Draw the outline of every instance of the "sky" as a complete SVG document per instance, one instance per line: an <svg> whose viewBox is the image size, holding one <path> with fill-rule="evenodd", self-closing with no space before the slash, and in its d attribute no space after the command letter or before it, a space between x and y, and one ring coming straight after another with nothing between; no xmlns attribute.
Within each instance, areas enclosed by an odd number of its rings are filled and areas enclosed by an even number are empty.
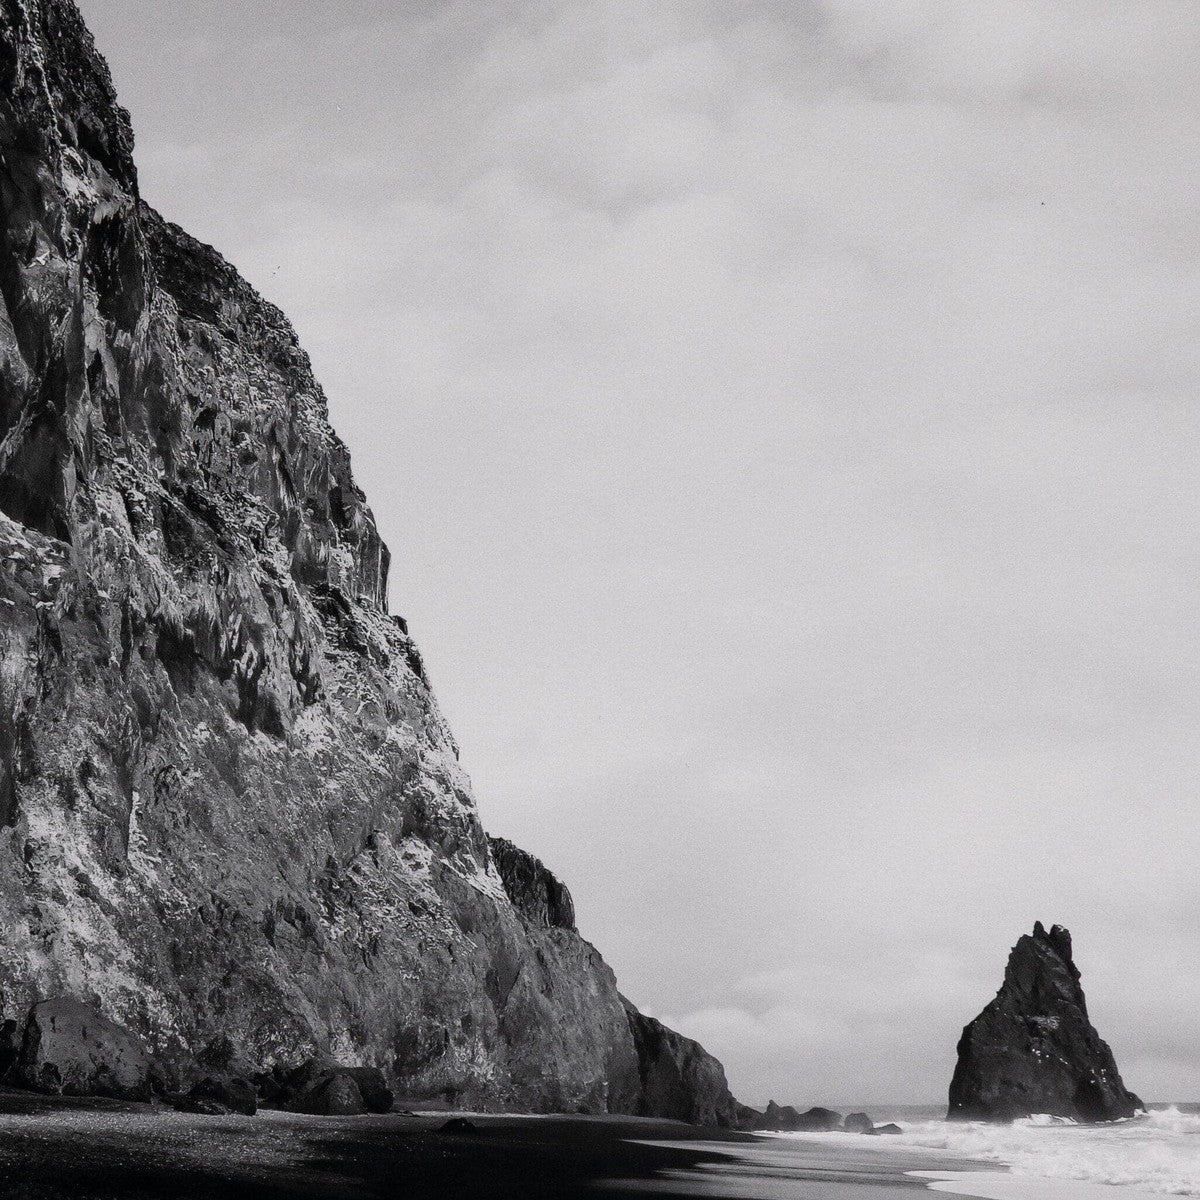
<svg viewBox="0 0 1200 1200"><path fill-rule="evenodd" d="M811 1104L938 1102L946 1096L959 1032L999 987L1008 948L1036 919L1070 926L1093 1020L1144 1099L1200 1099L1200 712L1198 610L1200 308L1200 16L1191 0L449 0L79 0L134 120L143 194L167 216L216 246L295 321L393 556L392 609L408 617L475 784L484 825L534 851L572 886L582 933L600 947L629 997L717 1053L742 1101Z"/></svg>

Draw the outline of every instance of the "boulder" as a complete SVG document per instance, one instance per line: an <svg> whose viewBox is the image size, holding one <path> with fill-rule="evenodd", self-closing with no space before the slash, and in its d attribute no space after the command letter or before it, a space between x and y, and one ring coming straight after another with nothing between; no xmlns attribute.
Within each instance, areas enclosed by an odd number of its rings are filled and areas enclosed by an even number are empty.
<svg viewBox="0 0 1200 1200"><path fill-rule="evenodd" d="M763 1131L786 1131L796 1129L800 1118L800 1112L792 1106L778 1104L772 1099L762 1113L748 1109L749 1119L743 1127Z"/></svg>
<svg viewBox="0 0 1200 1200"><path fill-rule="evenodd" d="M226 1077L209 1076L199 1081L190 1090L189 1099L208 1102L218 1105L226 1111L248 1116L256 1115L258 1104L257 1095L254 1085L244 1078L234 1076Z"/></svg>
<svg viewBox="0 0 1200 1200"><path fill-rule="evenodd" d="M314 1084L286 1105L288 1111L330 1116L363 1115L367 1110L361 1091L353 1079L345 1074L330 1073L320 1077Z"/></svg>
<svg viewBox="0 0 1200 1200"><path fill-rule="evenodd" d="M258 1096L262 1102L269 1104L279 1104L283 1102L285 1091L286 1072L277 1066L272 1068L254 1073L252 1080Z"/></svg>
<svg viewBox="0 0 1200 1200"><path fill-rule="evenodd" d="M874 1127L872 1119L866 1113L858 1112L849 1114L845 1119L842 1127L846 1132L857 1133L871 1133Z"/></svg>
<svg viewBox="0 0 1200 1200"><path fill-rule="evenodd" d="M356 1083L366 1108L369 1112L383 1114L391 1111L394 1103L394 1095L381 1071L374 1067L338 1067L336 1072L351 1079Z"/></svg>
<svg viewBox="0 0 1200 1200"><path fill-rule="evenodd" d="M1010 954L1002 986L995 997L963 1031L958 1047L958 1058L949 1093L948 1119L1008 1121L1036 1114L1049 1114L1083 1122L1098 1122L1130 1117L1143 1106L1138 1097L1125 1087L1110 1049L1090 1023L1079 972L1073 961L1070 933L1056 924L1048 933L1039 921L1031 934L1020 937Z"/></svg>
<svg viewBox="0 0 1200 1200"><path fill-rule="evenodd" d="M0 1026L0 1081L4 1080L16 1063L19 1055L22 1037L21 1031L16 1020L6 1019Z"/></svg>
<svg viewBox="0 0 1200 1200"><path fill-rule="evenodd" d="M900 1126L893 1123L888 1123L881 1126L876 1126L866 1132L874 1135L898 1135L903 1132Z"/></svg>
<svg viewBox="0 0 1200 1200"><path fill-rule="evenodd" d="M447 1121L440 1127L439 1132L446 1134L458 1135L473 1134L479 1132L479 1127L469 1119L464 1117L454 1117Z"/></svg>
<svg viewBox="0 0 1200 1200"><path fill-rule="evenodd" d="M81 1096L94 1095L143 1100L150 1099L155 1064L147 1048L135 1034L86 1005L70 998L60 998L37 1003L29 1013L15 1070L17 1081L40 1092Z"/></svg>
<svg viewBox="0 0 1200 1200"><path fill-rule="evenodd" d="M793 1127L799 1131L817 1132L826 1132L841 1129L843 1120L841 1114L821 1107L814 1107L798 1115L798 1123Z"/></svg>
<svg viewBox="0 0 1200 1200"><path fill-rule="evenodd" d="M349 1115L366 1112L385 1113L391 1110L394 1098L380 1070L373 1067L347 1067L314 1059L283 1075L270 1078L278 1088L275 1099L287 1110L325 1115Z"/></svg>

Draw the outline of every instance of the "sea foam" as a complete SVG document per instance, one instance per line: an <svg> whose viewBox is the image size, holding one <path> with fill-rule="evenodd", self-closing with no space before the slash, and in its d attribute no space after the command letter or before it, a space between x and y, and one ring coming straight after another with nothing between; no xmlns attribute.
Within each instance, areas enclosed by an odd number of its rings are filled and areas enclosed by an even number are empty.
<svg viewBox="0 0 1200 1200"><path fill-rule="evenodd" d="M900 1149L934 1152L943 1159L948 1157L1007 1165L1015 1177L1078 1181L1121 1186L1143 1192L1174 1195L1200 1195L1200 1114L1171 1107L1128 1120L1102 1125L1080 1125L1057 1118L1037 1116L1008 1125L962 1122L930 1121L901 1122L902 1134L888 1137L861 1140L881 1151ZM797 1138L826 1140L850 1135L795 1134Z"/></svg>

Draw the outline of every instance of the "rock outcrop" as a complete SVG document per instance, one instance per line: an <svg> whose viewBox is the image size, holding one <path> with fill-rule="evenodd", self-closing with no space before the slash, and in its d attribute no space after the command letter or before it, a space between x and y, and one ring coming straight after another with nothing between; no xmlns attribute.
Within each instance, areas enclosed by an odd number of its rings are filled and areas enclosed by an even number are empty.
<svg viewBox="0 0 1200 1200"><path fill-rule="evenodd" d="M529 926L537 928L559 928L575 931L574 905L568 888L536 858L504 838L488 837L489 848L506 893L513 906Z"/></svg>
<svg viewBox="0 0 1200 1200"><path fill-rule="evenodd" d="M626 1002L626 1014L637 1052L640 1094L637 1111L640 1115L667 1117L700 1125L730 1127L737 1123L739 1106L730 1093L723 1066L698 1043L675 1032Z"/></svg>
<svg viewBox="0 0 1200 1200"><path fill-rule="evenodd" d="M1039 921L1030 935L1021 936L1010 954L1003 983L996 996L964 1030L958 1045L958 1060L950 1088L948 1117L952 1119L1010 1120L1035 1114L1049 1114L1087 1122L1105 1121L1132 1116L1141 1106L1139 1098L1124 1087L1111 1051L1090 1023L1068 930L1056 924L1048 933Z"/></svg>
<svg viewBox="0 0 1200 1200"><path fill-rule="evenodd" d="M207 1074L256 1076L312 1058L377 1067L400 1092L473 1104L721 1118L727 1099L718 1065L683 1038L627 1015L608 965L576 932L569 894L536 860L484 834L468 779L405 621L387 610L389 556L292 326L220 257L140 200L131 129L105 67L71 0L6 0L0 7L0 1018L19 1019L42 997L72 993L136 1032L185 1084Z"/></svg>
<svg viewBox="0 0 1200 1200"><path fill-rule="evenodd" d="M780 1105L771 1099L763 1112L740 1106L737 1123L739 1128L755 1131L831 1132L843 1129L843 1119L840 1113L821 1107L813 1107L802 1112L790 1105Z"/></svg>

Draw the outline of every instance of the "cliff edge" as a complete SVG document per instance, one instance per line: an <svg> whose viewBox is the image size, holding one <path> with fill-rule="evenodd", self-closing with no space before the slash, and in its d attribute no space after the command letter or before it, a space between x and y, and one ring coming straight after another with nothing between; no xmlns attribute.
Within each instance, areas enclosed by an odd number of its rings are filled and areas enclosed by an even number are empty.
<svg viewBox="0 0 1200 1200"><path fill-rule="evenodd" d="M1057 924L1048 933L1038 921L1031 935L1022 936L1011 951L1003 983L996 996L963 1031L949 1097L948 1118L1005 1121L1037 1114L1049 1114L1086 1122L1108 1121L1131 1116L1142 1107L1140 1099L1125 1088L1111 1051L1090 1023L1078 970L1073 961L1070 933Z"/></svg>
<svg viewBox="0 0 1200 1200"><path fill-rule="evenodd" d="M632 1113L656 1109L642 1082L638 1043L609 967L576 930L568 892L533 859L483 833L470 785L405 621L387 611L388 555L292 326L220 257L140 200L128 116L117 103L108 71L71 0L5 0L0 7L0 1016L20 1022L37 1000L71 995L138 1032L175 1071L268 1069L316 1056L381 1068L398 1091L482 1105Z"/></svg>

